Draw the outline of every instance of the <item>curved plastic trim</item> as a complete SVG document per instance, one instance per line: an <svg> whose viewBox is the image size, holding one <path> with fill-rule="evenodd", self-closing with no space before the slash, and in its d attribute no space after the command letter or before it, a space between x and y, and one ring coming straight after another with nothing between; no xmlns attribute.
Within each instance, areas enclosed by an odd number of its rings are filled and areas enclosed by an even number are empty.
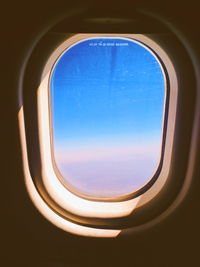
<svg viewBox="0 0 200 267"><path fill-rule="evenodd" d="M59 206L68 211L79 216L102 218L113 218L127 216L137 207L139 207L145 204L155 197L160 191L164 185L167 179L169 171L171 159L171 154L173 141L176 112L178 87L177 79L174 67L168 56L161 48L161 47L149 38L143 35L133 34L77 34L63 42L52 54L46 64L41 77L41 83L38 89L39 136L42 165L42 178L46 191ZM72 193L60 182L54 171L51 156L51 135L50 130L49 99L48 95L49 87L49 82L52 68L59 56L65 51L67 47L76 42L84 39L99 36L109 36L133 38L133 39L143 43L152 49L161 59L169 77L170 94L169 99L169 110L167 124L166 142L165 147L162 168L158 178L148 191L135 198L123 201L115 201L111 202L103 201L97 201L87 200Z"/></svg>

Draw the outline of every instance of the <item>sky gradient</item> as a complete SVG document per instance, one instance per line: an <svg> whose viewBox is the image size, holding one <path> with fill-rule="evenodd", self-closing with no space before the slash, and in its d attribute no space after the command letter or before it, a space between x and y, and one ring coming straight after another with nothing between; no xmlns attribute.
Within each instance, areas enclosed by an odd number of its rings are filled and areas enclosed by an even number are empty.
<svg viewBox="0 0 200 267"><path fill-rule="evenodd" d="M84 194L97 197L114 197L128 194L141 188L149 181L157 169L160 159L162 136L162 130L165 94L165 78L158 60L148 49L133 40L126 38L108 38L94 38L82 41L71 47L63 53L55 65L52 75L50 86L50 93L52 112L54 155L57 167L62 175L64 180L76 190Z"/></svg>

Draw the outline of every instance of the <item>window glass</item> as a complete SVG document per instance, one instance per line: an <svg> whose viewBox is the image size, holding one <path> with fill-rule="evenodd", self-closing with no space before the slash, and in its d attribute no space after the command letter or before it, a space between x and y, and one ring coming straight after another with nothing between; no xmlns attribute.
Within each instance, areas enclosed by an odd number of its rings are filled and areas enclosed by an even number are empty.
<svg viewBox="0 0 200 267"><path fill-rule="evenodd" d="M163 123L165 100L165 76L160 63L154 54L144 45L129 38L115 37L95 37L78 42L70 47L59 57L52 71L50 86L50 95L52 130L52 154L59 177L65 185L80 194L92 197L109 198L127 195L143 188L153 177L160 163L163 131Z"/></svg>

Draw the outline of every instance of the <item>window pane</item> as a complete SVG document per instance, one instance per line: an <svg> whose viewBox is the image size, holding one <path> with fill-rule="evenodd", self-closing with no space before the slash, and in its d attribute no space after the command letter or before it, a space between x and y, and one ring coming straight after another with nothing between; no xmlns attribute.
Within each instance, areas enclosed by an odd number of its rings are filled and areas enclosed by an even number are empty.
<svg viewBox="0 0 200 267"><path fill-rule="evenodd" d="M161 65L153 53L139 42L126 38L99 37L87 39L79 42L67 49L57 61L52 72L50 87L50 93L53 139L53 154L56 165L62 177L62 182L65 182L67 186L72 188L78 193L99 198L123 196L139 190L149 182L155 173L160 162L163 130L163 121L165 98L165 77Z"/></svg>

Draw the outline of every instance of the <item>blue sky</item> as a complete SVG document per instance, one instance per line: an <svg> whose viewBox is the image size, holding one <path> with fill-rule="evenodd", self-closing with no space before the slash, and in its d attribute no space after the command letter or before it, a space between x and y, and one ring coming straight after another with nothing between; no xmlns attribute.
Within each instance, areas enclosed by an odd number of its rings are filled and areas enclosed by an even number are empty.
<svg viewBox="0 0 200 267"><path fill-rule="evenodd" d="M93 38L78 43L67 50L56 63L53 72L50 86L53 127L54 153L57 166L67 182L82 193L102 197L116 196L130 193L146 184L154 173L159 163L162 134L162 126L165 91L164 76L159 63L152 53L144 47L130 39L118 38Z"/></svg>

